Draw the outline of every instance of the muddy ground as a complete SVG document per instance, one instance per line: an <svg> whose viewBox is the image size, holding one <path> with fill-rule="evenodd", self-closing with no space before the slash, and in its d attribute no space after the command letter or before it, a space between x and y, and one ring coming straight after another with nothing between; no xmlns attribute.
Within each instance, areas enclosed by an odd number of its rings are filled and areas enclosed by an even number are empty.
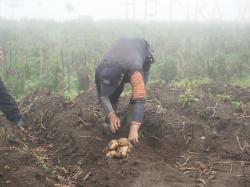
<svg viewBox="0 0 250 187"><path fill-rule="evenodd" d="M27 133L21 132L10 124L2 117L0 121L0 186L97 186L112 187L127 186L138 187L165 186L177 187L184 186L250 186L250 89L226 85L222 83L211 83L206 85L202 85L192 90L192 95L198 99L183 106L183 101L180 96L185 93L185 88L175 88L164 85L151 85L146 105L145 118L140 135L140 142L134 146L130 156L125 160L106 159L102 151L111 138L126 137L128 132L125 115L126 108L129 98L125 97L120 99L119 112L123 125L117 134L113 135L101 125L104 120L103 112L98 105L95 92L91 91L81 94L73 100L67 99L60 95L44 91L34 93L22 99L20 106L26 126Z"/></svg>

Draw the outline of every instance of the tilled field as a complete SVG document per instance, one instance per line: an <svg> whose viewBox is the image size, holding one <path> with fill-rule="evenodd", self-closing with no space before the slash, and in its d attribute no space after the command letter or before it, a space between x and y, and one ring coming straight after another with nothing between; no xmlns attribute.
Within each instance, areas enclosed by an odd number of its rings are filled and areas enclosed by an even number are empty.
<svg viewBox="0 0 250 187"><path fill-rule="evenodd" d="M106 159L102 150L112 138L126 137L128 132L125 116L126 107L129 98L121 98L119 109L123 125L117 134L113 135L101 126L104 120L103 114L97 103L95 92L88 92L80 95L71 102L62 96L46 92L38 92L23 98L20 104L27 130L27 134L21 132L10 125L4 118L0 118L0 164L0 186L88 186L92 187L107 186L111 187L128 186L149 186L177 186L250 186L250 89L226 85L219 83L212 83L198 87L193 93L197 100L184 106L180 95L184 93L182 89L158 85L152 86L146 106L145 118L140 135L140 142L132 148L132 152L128 158L120 160L116 159Z"/></svg>

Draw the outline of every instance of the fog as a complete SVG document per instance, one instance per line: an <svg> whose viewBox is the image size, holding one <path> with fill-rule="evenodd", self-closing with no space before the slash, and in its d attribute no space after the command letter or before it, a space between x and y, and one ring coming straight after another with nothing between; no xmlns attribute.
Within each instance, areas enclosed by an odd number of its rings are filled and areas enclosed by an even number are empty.
<svg viewBox="0 0 250 187"><path fill-rule="evenodd" d="M62 21L76 19L80 17L87 16L95 20L112 19L135 20L150 21L154 20L165 21L248 21L250 20L250 2L247 0L104 0L37 0L0 0L0 17L6 19L52 19L58 21Z"/></svg>

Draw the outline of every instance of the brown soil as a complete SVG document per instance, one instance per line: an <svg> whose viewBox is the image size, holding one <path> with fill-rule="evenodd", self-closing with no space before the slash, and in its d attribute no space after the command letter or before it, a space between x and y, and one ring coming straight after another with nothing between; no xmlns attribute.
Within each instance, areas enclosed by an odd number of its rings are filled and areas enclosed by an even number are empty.
<svg viewBox="0 0 250 187"><path fill-rule="evenodd" d="M150 90L150 94L146 106L145 118L140 135L140 142L134 147L130 156L124 160L112 160L106 159L102 151L110 139L121 137L126 137L128 132L125 116L126 107L129 98L121 98L119 109L123 125L117 134L113 135L101 126L104 120L103 112L98 105L95 92L87 92L78 96L75 100L70 101L59 95L48 93L35 93L23 99L20 104L25 120L29 135L23 135L2 119L4 127L13 136L0 138L1 163L0 186L48 186L57 184L71 186L107 186L111 187L122 186L186 186L250 186L250 136L250 120L248 110L243 111L231 101L225 101L215 95L231 94L235 102L241 101L247 107L249 103L249 89L244 89L231 86L223 87L217 83L202 86L194 92L199 101L183 108L180 98L182 90L170 88L166 86L153 86ZM5 165L9 166L5 172Z"/></svg>
<svg viewBox="0 0 250 187"><path fill-rule="evenodd" d="M12 187L18 186L22 187L31 186L40 186L42 187L53 186L56 182L55 178L49 176L47 172L40 166L41 162L38 161L35 156L36 154L31 152L35 150L32 148L31 141L28 140L24 134L23 134L4 119L2 117L0 120L0 150L1 154L0 159L0 187L10 186L14 186Z"/></svg>

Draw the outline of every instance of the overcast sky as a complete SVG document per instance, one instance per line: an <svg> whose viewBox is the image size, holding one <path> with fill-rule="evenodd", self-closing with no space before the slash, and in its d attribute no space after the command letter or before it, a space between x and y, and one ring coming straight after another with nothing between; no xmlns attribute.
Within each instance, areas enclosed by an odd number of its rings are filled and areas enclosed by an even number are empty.
<svg viewBox="0 0 250 187"><path fill-rule="evenodd" d="M57 21L61 21L75 19L84 16L89 16L96 20L109 19L131 19L147 21L153 20L168 21L191 21L195 20L200 21L209 21L213 20L226 21L230 20L235 21L250 21L250 0L0 0L0 17L10 19L20 19L24 18L35 19L52 19Z"/></svg>

